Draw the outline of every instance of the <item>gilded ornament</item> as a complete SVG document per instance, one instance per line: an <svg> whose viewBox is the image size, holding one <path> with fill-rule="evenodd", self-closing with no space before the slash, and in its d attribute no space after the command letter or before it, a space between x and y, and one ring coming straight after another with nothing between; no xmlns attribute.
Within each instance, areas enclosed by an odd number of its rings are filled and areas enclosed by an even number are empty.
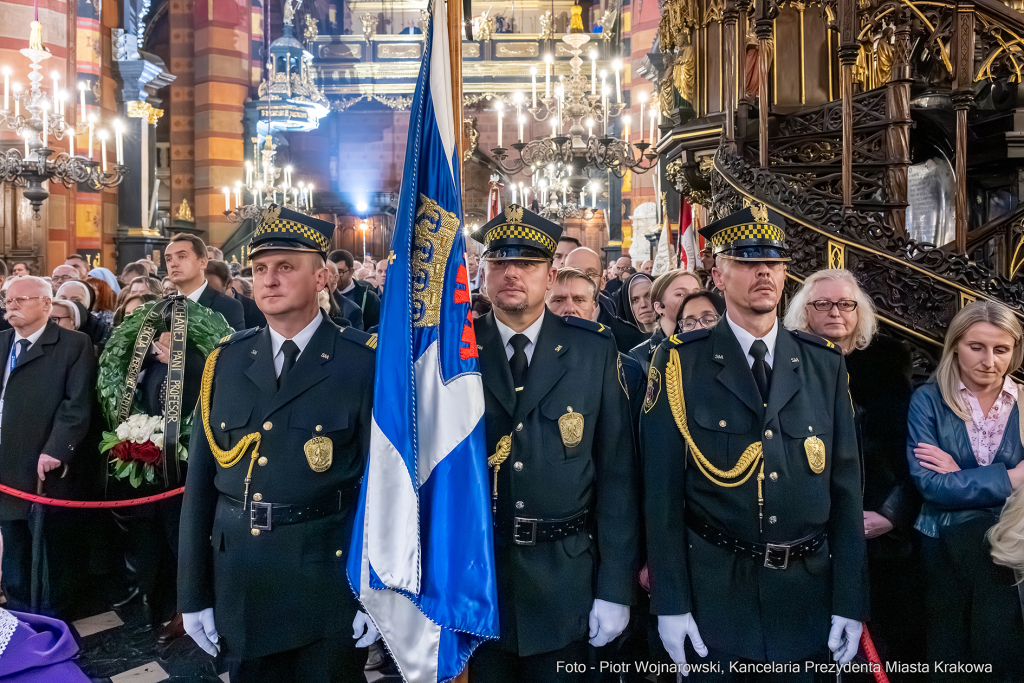
<svg viewBox="0 0 1024 683"><path fill-rule="evenodd" d="M582 415L573 411L571 407L567 407L567 413L559 418L558 423L563 443L567 448L572 448L578 446L582 441L584 429L584 419Z"/></svg>
<svg viewBox="0 0 1024 683"><path fill-rule="evenodd" d="M821 439L816 436L810 436L805 439L804 446L810 468L814 473L819 474L823 472L825 468L826 458L826 453L824 444Z"/></svg>
<svg viewBox="0 0 1024 683"><path fill-rule="evenodd" d="M414 240L411 268L413 281L413 324L417 327L431 327L439 324L441 302L443 293L445 268L460 224L458 215L446 210L433 200L420 193L416 217Z"/></svg>
<svg viewBox="0 0 1024 683"><path fill-rule="evenodd" d="M314 472L321 473L330 468L333 461L333 445L331 440L327 437L319 436L311 439L304 444L303 448L308 463L310 467Z"/></svg>

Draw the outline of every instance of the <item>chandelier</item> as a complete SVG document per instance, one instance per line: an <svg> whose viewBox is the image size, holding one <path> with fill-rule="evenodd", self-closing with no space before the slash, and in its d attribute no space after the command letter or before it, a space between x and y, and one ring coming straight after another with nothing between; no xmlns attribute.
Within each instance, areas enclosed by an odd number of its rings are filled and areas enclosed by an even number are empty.
<svg viewBox="0 0 1024 683"><path fill-rule="evenodd" d="M591 169L623 177L626 171L644 173L656 165L657 154L652 150L659 113L652 107L650 114L651 142L645 142L644 102L641 98L640 141L630 145L630 118L622 113L625 106L621 96L621 63L616 61L614 67L616 98L612 102L606 71L601 71L599 87L595 52L591 52L591 77L582 74L582 48L591 38L583 32L580 6L572 7L571 31L562 37L572 55L570 77L563 77L553 90L551 84L552 57L545 56L545 80L544 97L537 98L537 68L531 69L532 81L531 106L525 108L536 121L551 121L550 136L528 141L524 141L524 96L519 92L513 96L518 134L517 142L510 144L516 155L510 159L509 150L503 146L504 105L500 100L497 104L498 128L498 146L492 150L493 158L502 170L511 175L524 171L529 175L553 165L567 169L566 187L578 193L583 192L589 181L587 171ZM623 125L622 139L609 135L609 119L620 117Z"/></svg>
<svg viewBox="0 0 1024 683"><path fill-rule="evenodd" d="M531 185L527 186L521 182L512 184L512 201L529 205L531 194L536 202L536 210L541 216L551 219L582 218L589 221L593 217L597 207L597 196L601 185L596 181L591 181L579 189L573 188L570 184L572 177L572 169L559 161L542 168L535 168L530 170Z"/></svg>
<svg viewBox="0 0 1024 683"><path fill-rule="evenodd" d="M25 189L22 194L30 203L36 220L40 219L39 211L50 193L43 183L50 181L62 183L66 187L83 184L97 191L118 185L127 171L124 162L122 138L123 128L119 121L114 121L116 162L108 166L106 150L110 134L104 129L97 129L95 116L85 114L85 84L80 85L80 107L76 125L71 125L65 115L69 94L59 89L59 73L51 74L53 85L49 98L44 92L41 84L44 78L40 71L43 62L52 56L42 41L42 26L36 14L36 20L31 22L29 47L19 51L30 60L29 89L23 90L15 83L12 91L9 67L3 67L3 108L0 112L0 127L12 130L25 141L23 149L13 147L0 154L0 179ZM75 154L75 136L88 134L87 155ZM50 148L51 139L56 142L68 140L68 152L58 152ZM100 160L95 159L95 139L99 140Z"/></svg>
<svg viewBox="0 0 1024 683"><path fill-rule="evenodd" d="M280 169L275 163L277 149L273 142L272 136L267 136L262 151L257 138L253 138L253 158L262 160L259 168L254 168L251 162L245 163L245 181L236 181L234 188L228 187L221 188L225 199L225 213L232 222L240 222L247 219L257 217L265 206L274 203L289 209L308 214L313 208L313 184L300 181L294 185L292 181L293 168L289 166ZM246 192L249 196L250 204L243 204ZM232 197L235 203L232 208Z"/></svg>

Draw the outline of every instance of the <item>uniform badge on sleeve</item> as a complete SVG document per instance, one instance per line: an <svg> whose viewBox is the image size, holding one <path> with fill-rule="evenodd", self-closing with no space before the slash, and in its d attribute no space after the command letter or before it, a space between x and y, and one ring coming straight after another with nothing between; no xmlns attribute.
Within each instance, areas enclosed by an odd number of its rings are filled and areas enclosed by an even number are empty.
<svg viewBox="0 0 1024 683"><path fill-rule="evenodd" d="M659 397L661 388L661 374L656 367L652 364L649 372L647 389L644 404L644 413L649 412L655 405Z"/></svg>
<svg viewBox="0 0 1024 683"><path fill-rule="evenodd" d="M561 437L565 446L571 448L578 446L582 441L584 429L584 419L582 415L574 412L570 405L567 409L567 413L560 417L558 421Z"/></svg>
<svg viewBox="0 0 1024 683"><path fill-rule="evenodd" d="M320 436L312 438L304 444L304 451L309 465L312 470L317 473L321 473L330 468L332 463L333 447L332 441L327 437Z"/></svg>
<svg viewBox="0 0 1024 683"><path fill-rule="evenodd" d="M810 436L805 439L804 445L809 465L811 469L815 474L819 474L823 472L825 468L826 458L826 453L824 444L821 439L816 436Z"/></svg>

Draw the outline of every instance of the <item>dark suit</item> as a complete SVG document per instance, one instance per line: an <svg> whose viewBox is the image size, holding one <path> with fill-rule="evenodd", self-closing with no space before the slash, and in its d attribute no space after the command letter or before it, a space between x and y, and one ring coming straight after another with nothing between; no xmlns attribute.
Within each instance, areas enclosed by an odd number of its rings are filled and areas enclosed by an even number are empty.
<svg viewBox="0 0 1024 683"><path fill-rule="evenodd" d="M609 328L614 339L617 349L621 353L627 353L650 337L650 334L643 331L618 317L607 314L603 308L598 315L597 322Z"/></svg>
<svg viewBox="0 0 1024 683"><path fill-rule="evenodd" d="M245 329L248 329L266 326L267 322L266 318L254 300L232 290L231 296L242 305L243 309Z"/></svg>
<svg viewBox="0 0 1024 683"><path fill-rule="evenodd" d="M364 325L363 315L358 305L336 290L332 295L339 309L341 317L347 319L350 325L357 330L363 331L367 329Z"/></svg>
<svg viewBox="0 0 1024 683"><path fill-rule="evenodd" d="M659 615L679 615L691 612L708 648L731 659L784 662L821 656L825 650L831 614L862 621L868 616L867 574L861 500L861 470L843 355L819 338L778 328L769 396L765 408L744 353L726 319L713 328L671 337L656 350L640 429L645 472L645 506L652 613ZM679 430L671 405L681 386L685 397L686 420L696 446L714 467L728 472L748 446L759 441L763 447L763 532L759 530L758 469L743 484L729 488L717 484L701 473ZM685 516L701 520L732 537L747 542L786 544L825 531L826 541L815 553L790 560L786 569L772 569L752 557L708 542L687 526ZM804 440L816 436L823 442L826 456L822 473L811 470ZM665 370L672 353L678 354L682 382L671 383Z"/></svg>
<svg viewBox="0 0 1024 683"><path fill-rule="evenodd" d="M222 315L230 327L237 331L246 329L244 309L241 304L232 297L219 292L208 283L196 302Z"/></svg>
<svg viewBox="0 0 1024 683"><path fill-rule="evenodd" d="M87 462L73 462L90 427L93 410L96 375L96 363L91 341L87 335L64 329L48 321L40 338L23 353L7 382L0 428L0 483L34 494L38 481L37 466L40 454L46 454L76 468L87 470L93 466ZM31 536L27 522L30 504L3 494L0 498L0 523L6 545L3 557L3 589L11 609L28 610L30 595ZM58 539L59 529L50 524L44 536L50 566L55 572L70 566L66 545ZM46 476L47 493L59 497L69 497L68 484L74 478L61 480L61 470L53 470ZM0 333L0 349L4 363L8 363L15 332L12 328ZM64 596L55 596L51 603L58 607Z"/></svg>
<svg viewBox="0 0 1024 683"><path fill-rule="evenodd" d="M514 680L514 672L504 672L501 679L479 678L488 658L506 653L523 659L567 648L579 648L588 637L588 616L595 598L626 605L633 603L638 543L638 474L635 464L626 398L617 375L617 355L611 336L597 324L575 318L560 318L546 310L521 393L515 392L506 352L492 312L475 321L484 389L488 453L493 453L501 436L512 435L510 455L499 471L495 537L501 630L500 642L481 646L471 676L485 680ZM513 543L514 518L563 519L588 509L589 528L557 540L519 546ZM583 417L582 438L577 446L565 446L558 420L571 411ZM556 675L553 662L545 676ZM493 668L484 669L493 677Z"/></svg>
<svg viewBox="0 0 1024 683"><path fill-rule="evenodd" d="M366 282L352 281L355 287L342 295L355 303L362 313L362 321L364 330L379 324L380 310L380 300L377 295Z"/></svg>
<svg viewBox="0 0 1024 683"><path fill-rule="evenodd" d="M247 501L298 506L331 501L340 507L338 512L252 534L249 513L231 501L243 501L252 445L237 464L224 468L215 458L205 432L200 407L195 418L182 513L179 556L179 601L182 612L197 612L213 606L218 630L230 664L233 682L261 678L247 673L259 670L259 662L323 645L323 656L341 660L329 680L354 681L361 668L350 636L357 605L344 573L355 502L369 447L375 355L372 338L351 328L338 328L324 317L279 390L269 329L248 330L221 344L211 391L210 426L219 448L232 449L246 434L260 434L259 461L253 468ZM327 437L333 445L332 463L318 474L307 461L305 445L315 437ZM283 680L264 675L262 680Z"/></svg>

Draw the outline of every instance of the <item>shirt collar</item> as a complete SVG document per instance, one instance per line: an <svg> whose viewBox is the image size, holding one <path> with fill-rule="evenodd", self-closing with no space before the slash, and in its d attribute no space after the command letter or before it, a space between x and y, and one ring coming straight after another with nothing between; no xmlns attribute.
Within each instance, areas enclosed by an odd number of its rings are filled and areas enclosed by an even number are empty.
<svg viewBox="0 0 1024 683"><path fill-rule="evenodd" d="M190 294L186 297L194 302L198 303L198 300L207 287L208 285L208 281L204 279L203 284ZM179 289L179 295L181 293Z"/></svg>
<svg viewBox="0 0 1024 683"><path fill-rule="evenodd" d="M1001 389L1000 395L1006 395L1016 401L1018 394L1018 386L1007 374L1004 378L1003 385ZM958 382L960 392L965 392L973 396L975 395L966 387L962 381Z"/></svg>
<svg viewBox="0 0 1024 683"><path fill-rule="evenodd" d="M544 320L544 314L542 313L535 322L522 332L527 336L531 344L535 344ZM514 330L503 323L495 315L495 321L504 346L508 346L510 340L516 333Z"/></svg>
<svg viewBox="0 0 1024 683"><path fill-rule="evenodd" d="M23 337L16 329L15 332L13 345L22 339L27 339L29 342L29 349L37 342L42 335L46 328L45 324L38 329L38 330L27 337Z"/></svg>
<svg viewBox="0 0 1024 683"><path fill-rule="evenodd" d="M323 320L318 308L317 316L302 330L291 339L299 349L300 353L302 352ZM273 357L277 356L286 338L275 330L268 324L267 328L271 337Z"/></svg>
<svg viewBox="0 0 1024 683"><path fill-rule="evenodd" d="M726 316L729 325L737 339L745 356L749 355L750 348L756 339L762 339L765 343L768 349L766 360L774 358L774 352L778 330L778 317L774 318L773 325L769 332L762 337L756 338L747 331L734 322L727 311Z"/></svg>
<svg viewBox="0 0 1024 683"><path fill-rule="evenodd" d="M349 285L345 288L340 290L339 289L340 293L344 294L356 288L355 281L356 280L352 280Z"/></svg>

